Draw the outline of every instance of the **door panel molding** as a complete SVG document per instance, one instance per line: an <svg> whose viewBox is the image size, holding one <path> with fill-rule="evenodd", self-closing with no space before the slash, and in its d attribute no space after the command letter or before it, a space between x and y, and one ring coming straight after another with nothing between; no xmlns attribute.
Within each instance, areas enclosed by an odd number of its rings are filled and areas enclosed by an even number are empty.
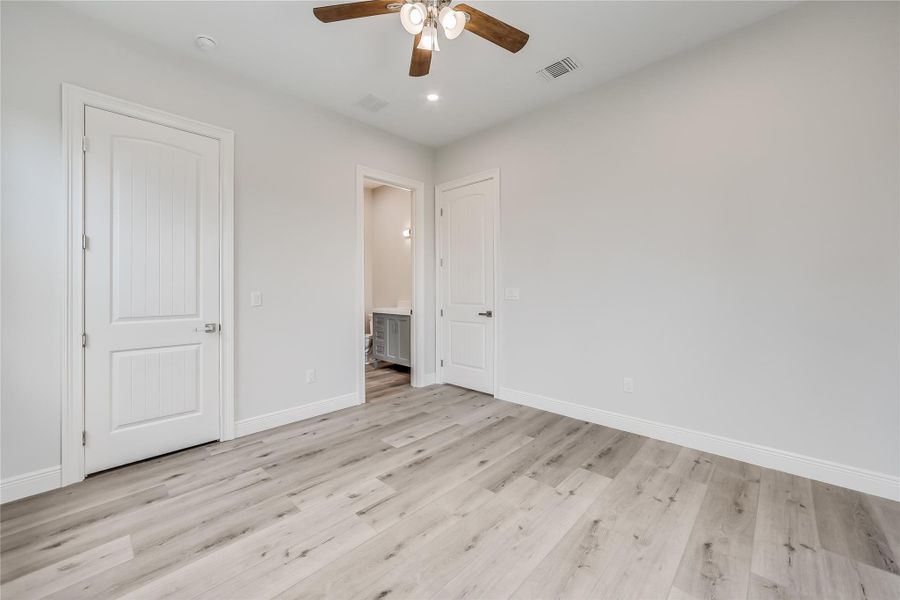
<svg viewBox="0 0 900 600"><path fill-rule="evenodd" d="M216 140L219 145L219 184L220 238L219 247L220 317L222 326L219 348L220 406L220 440L232 439L235 433L234 364L234 210L233 193L234 133L226 129L69 84L62 83L62 135L64 168L66 175L67 228L65 283L61 303L63 328L61 332L64 350L61 362L61 485L65 486L83 480L85 475L85 458L81 435L84 430L84 353L82 343L84 328L84 156L85 142L85 107L91 107L204 136Z"/></svg>
<svg viewBox="0 0 900 600"><path fill-rule="evenodd" d="M500 294L500 284L502 280L500 265L501 231L501 197L500 168L494 168L435 185L435 204L434 219L435 241L435 349L436 371L435 383L444 383L444 372L441 362L443 350L443 320L441 314L442 301L441 250L442 244L441 209L443 205L442 197L446 193L462 187L491 180L493 189L493 228L494 244L493 248L494 296L493 326L494 330L493 365L493 393L496 398L499 388L499 377L501 364L500 341L500 333L502 329L503 310L498 308L502 298Z"/></svg>

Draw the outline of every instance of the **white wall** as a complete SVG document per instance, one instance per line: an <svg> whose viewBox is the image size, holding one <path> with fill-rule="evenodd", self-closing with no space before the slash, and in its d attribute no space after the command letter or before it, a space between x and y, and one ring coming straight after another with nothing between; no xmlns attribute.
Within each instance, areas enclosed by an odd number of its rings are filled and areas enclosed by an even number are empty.
<svg viewBox="0 0 900 600"><path fill-rule="evenodd" d="M432 206L433 151L291 98L262 90L252 83L209 72L207 67L178 60L51 4L2 2L2 328L2 461L0 476L4 479L60 464L60 370L66 217L60 134L60 83L67 82L235 130L236 148L236 395L238 420L354 392L360 335L355 326L356 165L360 164L426 182L426 206ZM310 367L318 370L317 384L298 383L297 373ZM263 307L249 309L249 291L263 291ZM433 352L425 368L433 372Z"/></svg>
<svg viewBox="0 0 900 600"><path fill-rule="evenodd" d="M436 160L438 182L496 167L501 168L501 285L521 288L520 302L501 302L500 383L510 397L522 392L704 432L896 477L900 471L900 394L898 390L898 159L898 3L810 3L561 103L441 149ZM623 377L634 377L635 393L623 394Z"/></svg>
<svg viewBox="0 0 900 600"><path fill-rule="evenodd" d="M412 194L408 191L388 186L380 186L372 190L365 204L366 217L365 246L366 254L366 285L371 287L371 296L367 297L366 313L371 313L373 308L395 307L404 302L408 305L412 302L412 253L411 238L403 238L402 230L411 226Z"/></svg>

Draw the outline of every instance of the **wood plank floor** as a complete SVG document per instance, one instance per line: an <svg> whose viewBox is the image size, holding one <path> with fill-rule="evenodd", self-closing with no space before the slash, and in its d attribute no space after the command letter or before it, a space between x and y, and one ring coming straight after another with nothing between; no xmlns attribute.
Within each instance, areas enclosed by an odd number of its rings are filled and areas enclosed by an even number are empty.
<svg viewBox="0 0 900 600"><path fill-rule="evenodd" d="M408 368L400 366L385 364L379 368L375 368L370 365L366 365L366 401L371 402L398 392L398 388L407 388L410 384L410 372Z"/></svg>
<svg viewBox="0 0 900 600"><path fill-rule="evenodd" d="M3 506L0 510L0 595L6 600L17 598L151 598L492 599L738 599L871 600L900 598L900 504L498 400L452 386L410 389L396 370L370 372L370 403L229 442L200 447L93 476L82 483Z"/></svg>

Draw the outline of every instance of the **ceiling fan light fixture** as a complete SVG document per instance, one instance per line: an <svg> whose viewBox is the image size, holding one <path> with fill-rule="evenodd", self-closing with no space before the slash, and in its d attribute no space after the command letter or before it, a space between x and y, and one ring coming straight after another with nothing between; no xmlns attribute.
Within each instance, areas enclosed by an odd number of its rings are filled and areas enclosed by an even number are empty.
<svg viewBox="0 0 900 600"><path fill-rule="evenodd" d="M462 12L456 11L448 6L441 9L439 16L439 21L444 31L446 38L452 40L459 36L465 28L466 22L465 16Z"/></svg>
<svg viewBox="0 0 900 600"><path fill-rule="evenodd" d="M454 0L354 0L313 8L314 17L324 24L376 16L400 13L401 23L405 30L414 36L408 72L410 77L421 77L429 74L434 51L439 51L438 32L442 29L447 39L453 40L465 30L513 54L519 52L529 40L528 34L465 3L456 4L455 9L450 7Z"/></svg>
<svg viewBox="0 0 900 600"><path fill-rule="evenodd" d="M424 4L420 3L405 3L402 7L400 11L401 22L405 30L409 33L414 35L420 33L423 29L426 20L427 10Z"/></svg>
<svg viewBox="0 0 900 600"><path fill-rule="evenodd" d="M437 35L437 29L433 23L430 23L424 27L421 33L420 41L417 48L421 50L440 51Z"/></svg>

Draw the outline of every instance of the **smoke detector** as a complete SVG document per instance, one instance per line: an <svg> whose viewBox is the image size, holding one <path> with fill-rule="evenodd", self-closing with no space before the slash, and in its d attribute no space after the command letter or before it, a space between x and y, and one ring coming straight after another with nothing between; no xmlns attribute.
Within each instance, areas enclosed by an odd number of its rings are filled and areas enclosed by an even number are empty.
<svg viewBox="0 0 900 600"><path fill-rule="evenodd" d="M216 40L210 36L201 34L195 37L195 42L198 48L204 51L208 51L216 48L217 44Z"/></svg>

